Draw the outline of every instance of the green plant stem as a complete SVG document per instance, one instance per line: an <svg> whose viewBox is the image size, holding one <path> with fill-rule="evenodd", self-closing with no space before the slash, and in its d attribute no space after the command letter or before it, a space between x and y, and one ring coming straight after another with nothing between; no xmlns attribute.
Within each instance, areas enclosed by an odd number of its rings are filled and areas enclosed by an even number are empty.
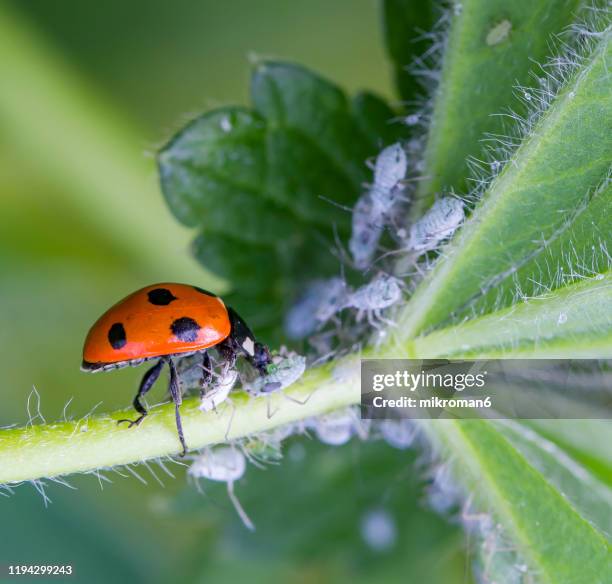
<svg viewBox="0 0 612 584"><path fill-rule="evenodd" d="M149 415L139 427L129 429L126 425L117 425L117 420L134 417L134 410L125 410L74 421L32 426L0 431L0 484L57 476L133 463L170 455L176 455L180 450L175 424L173 404L152 407ZM232 403L225 402L214 412L203 413L198 410L198 398L187 398L180 409L186 439L190 448L194 449L259 432L300 419L321 414L359 401L359 361L354 358L339 361L332 365L309 370L302 379L282 394L250 399L243 393L232 396Z"/></svg>
<svg viewBox="0 0 612 584"><path fill-rule="evenodd" d="M427 358L451 355L456 358L511 357L538 354L541 358L580 354L585 357L608 356L612 353L610 327L612 274L601 278L580 282L511 309L506 309L466 324L464 328L450 327L416 339L402 339L400 335L392 338L388 345L357 355L351 355L322 366L309 369L301 380L280 394L252 399L242 393L232 394L232 403L224 402L216 412L203 413L198 411L198 398L187 398L180 408L188 446L195 451L205 446L265 431L283 424L319 415L360 401L360 357L379 358ZM89 471L176 454L180 451L175 425L173 404L152 407L149 417L137 428L118 427L117 420L134 417L131 409L75 421L0 430L0 484ZM558 323L558 315L562 312L567 317L562 327ZM585 344L585 339L592 339L593 343Z"/></svg>

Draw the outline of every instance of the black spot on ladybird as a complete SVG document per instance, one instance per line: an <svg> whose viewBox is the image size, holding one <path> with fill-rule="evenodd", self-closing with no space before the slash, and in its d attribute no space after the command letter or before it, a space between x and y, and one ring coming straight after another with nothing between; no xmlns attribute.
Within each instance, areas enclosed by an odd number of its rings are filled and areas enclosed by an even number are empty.
<svg viewBox="0 0 612 584"><path fill-rule="evenodd" d="M200 327L196 321L188 317L182 317L175 320L170 327L173 334L183 342L193 342L197 340L198 334Z"/></svg>
<svg viewBox="0 0 612 584"><path fill-rule="evenodd" d="M108 335L108 340L113 349L118 350L124 347L127 343L126 334L124 327L122 323L114 323L109 330Z"/></svg>
<svg viewBox="0 0 612 584"><path fill-rule="evenodd" d="M148 297L150 303L154 305L164 306L169 304L173 301L178 299L167 289L163 288L158 288L151 290L147 293Z"/></svg>
<svg viewBox="0 0 612 584"><path fill-rule="evenodd" d="M193 286L194 290L203 294L206 295L217 298L217 295L211 292L199 287L195 286Z"/></svg>

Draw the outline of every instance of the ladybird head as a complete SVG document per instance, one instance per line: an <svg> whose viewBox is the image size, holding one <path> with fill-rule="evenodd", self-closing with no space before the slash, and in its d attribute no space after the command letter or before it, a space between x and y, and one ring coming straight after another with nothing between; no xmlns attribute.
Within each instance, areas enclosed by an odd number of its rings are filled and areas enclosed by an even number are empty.
<svg viewBox="0 0 612 584"><path fill-rule="evenodd" d="M273 365L271 356L268 347L262 343L256 342L254 349L254 354L252 358L252 363L258 370L261 374L265 374L269 373L269 367Z"/></svg>

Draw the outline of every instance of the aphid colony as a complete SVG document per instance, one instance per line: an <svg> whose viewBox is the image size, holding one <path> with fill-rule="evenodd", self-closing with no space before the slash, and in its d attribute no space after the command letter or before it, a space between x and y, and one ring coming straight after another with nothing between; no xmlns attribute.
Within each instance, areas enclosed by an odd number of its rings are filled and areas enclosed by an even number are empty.
<svg viewBox="0 0 612 584"><path fill-rule="evenodd" d="M465 217L463 202L455 196L440 197L420 219L411 224L397 227L400 215L407 215L406 210L410 199L407 187L408 157L402 145L397 143L383 149L376 159L373 170L374 181L356 203L352 211L352 232L348 246L351 257L349 265L365 273L373 269L383 233L388 228L398 248L390 253L408 254L413 265L419 270L419 258L439 248L442 242L450 238L462 223ZM329 342L321 344L321 339L329 340L330 335L312 335L322 329L331 321L338 322L338 318L343 311L352 309L357 324L365 319L370 326L379 329L381 324L392 325L391 321L382 316L384 311L398 303L402 299L403 281L378 268L369 282L354 290L340 277L312 281L287 313L285 319L285 332L290 339L308 338L312 347L321 347L320 354L330 347ZM383 254L380 259L390 254Z"/></svg>
<svg viewBox="0 0 612 584"><path fill-rule="evenodd" d="M293 435L312 436L324 444L334 446L344 445L355 437L361 440L383 440L394 448L403 450L410 447L417 438L417 427L411 419L362 420L357 409L353 406L294 423L284 425L269 431L250 436L227 445L220 445L203 449L200 453L191 457L193 461L187 474L194 479L198 488L201 488L201 479L226 483L228 495L244 525L250 530L254 530L254 525L241 505L234 491L234 483L244 476L249 462L261 468L265 463L275 462L282 458L282 442Z"/></svg>
<svg viewBox="0 0 612 584"><path fill-rule="evenodd" d="M285 329L288 336L293 339L305 338L321 328L344 309L351 308L356 311L356 319L358 323L365 317L371 326L376 327L379 322L383 322L382 311L398 302L402 296L402 286L401 281L394 277L381 273L369 283L355 290L351 289L340 277L316 281L306 288L303 295L293 307L288 311L285 321Z"/></svg>
<svg viewBox="0 0 612 584"><path fill-rule="evenodd" d="M406 177L408 169L408 158L401 144L397 143L382 150L374 163L374 182L356 203L352 213L352 233L349 243L349 248L355 268L362 270L370 268L374 260L384 228L397 222L397 213L409 202ZM398 251L423 253L435 249L445 240L451 237L464 220L463 204L461 200L455 197L449 196L437 200L425 215L411 225L395 228L393 234L399 245Z"/></svg>

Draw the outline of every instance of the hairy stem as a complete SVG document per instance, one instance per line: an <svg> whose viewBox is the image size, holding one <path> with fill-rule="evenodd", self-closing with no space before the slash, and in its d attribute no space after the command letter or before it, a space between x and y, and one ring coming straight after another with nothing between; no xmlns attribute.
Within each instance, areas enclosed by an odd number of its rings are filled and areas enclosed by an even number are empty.
<svg viewBox="0 0 612 584"><path fill-rule="evenodd" d="M598 357L610 355L610 314L612 274L579 282L547 295L457 327L451 326L416 339L404 338L398 329L385 345L358 355L354 354L308 370L302 379L284 392L258 398L250 398L242 393L232 394L232 401L221 404L217 412L203 413L199 411L197 398L187 398L180 408L188 447L194 449L264 431L283 424L312 417L360 401L360 357L379 358L431 358L438 357L473 358L516 357L535 354L551 358L572 355ZM131 409L91 417L75 422L64 422L0 430L0 484L87 471L177 454L181 449L175 427L173 403L153 407L141 426L131 429L117 425L117 420L134 416ZM559 326L559 314L566 316L563 326Z"/></svg>
<svg viewBox="0 0 612 584"><path fill-rule="evenodd" d="M153 407L141 426L130 429L116 424L119 419L133 417L133 411L125 410L94 416L76 421L30 426L0 431L0 484L16 482L83 472L177 454L181 449L175 426L174 407L171 403ZM198 449L208 445L267 430L280 425L326 412L359 401L359 359L347 358L331 365L309 370L301 380L283 393L252 399L242 393L233 396L231 403L225 402L214 412L199 412L197 398L187 398L180 407L186 439L190 449Z"/></svg>

